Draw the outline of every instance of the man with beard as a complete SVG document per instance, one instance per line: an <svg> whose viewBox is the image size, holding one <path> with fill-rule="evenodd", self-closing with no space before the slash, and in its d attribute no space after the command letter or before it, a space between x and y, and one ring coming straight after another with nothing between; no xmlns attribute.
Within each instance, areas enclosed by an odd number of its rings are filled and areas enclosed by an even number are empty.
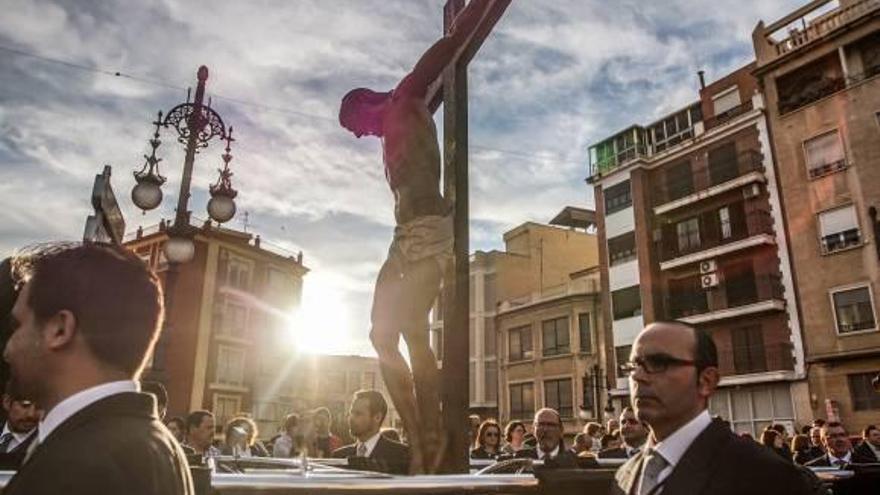
<svg viewBox="0 0 880 495"><path fill-rule="evenodd" d="M598 458L617 458L624 459L631 458L640 451L646 440L648 435L648 431L646 425L637 418L633 407L625 407L621 413L620 418L620 432L623 440L623 444L620 448L602 450L598 454Z"/></svg>
<svg viewBox="0 0 880 495"><path fill-rule="evenodd" d="M409 470L410 451L408 447L388 439L381 435L381 427L387 414L387 403L380 392L372 390L363 390L355 393L349 414L349 424L351 435L356 438L356 442L338 449L332 453L332 458L349 458L349 466L358 469L364 469L396 474L407 474Z"/></svg>
<svg viewBox="0 0 880 495"><path fill-rule="evenodd" d="M36 437L36 427L43 413L34 402L25 398L13 395L11 391L3 394L2 403L7 416L0 438L0 467L16 470L23 460L27 450Z"/></svg>
<svg viewBox="0 0 880 495"><path fill-rule="evenodd" d="M711 337L706 332L679 322L656 322L647 326L637 337L632 347L629 363L624 368L628 371L631 397L637 418L650 425L651 433L644 448L618 469L611 493L632 495L665 494L714 495L767 494L780 495L813 493L807 475L800 473L793 465L754 442L739 438L721 419L712 420L708 412L708 402L720 379L717 350Z"/></svg>
<svg viewBox="0 0 880 495"><path fill-rule="evenodd" d="M185 457L179 445L158 418L155 397L140 392L137 381L158 336L163 310L159 280L137 256L121 247L95 244L57 244L41 246L16 257L13 263L15 279L22 285L11 314L12 334L4 350L4 359L10 364L12 393L30 398L47 411L37 428L37 437L20 468L2 491L7 495L127 493L132 494L193 494L193 484Z"/></svg>

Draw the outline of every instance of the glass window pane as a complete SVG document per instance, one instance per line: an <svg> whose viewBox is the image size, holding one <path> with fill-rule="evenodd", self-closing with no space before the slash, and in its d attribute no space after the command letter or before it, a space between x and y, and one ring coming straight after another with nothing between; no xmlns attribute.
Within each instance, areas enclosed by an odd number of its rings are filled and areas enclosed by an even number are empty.
<svg viewBox="0 0 880 495"><path fill-rule="evenodd" d="M731 398L732 402L733 418L735 421L748 420L752 418L750 394L745 390L733 390Z"/></svg>
<svg viewBox="0 0 880 495"><path fill-rule="evenodd" d="M496 353L496 337L494 321L494 317L486 317L484 320L484 354L487 356L494 356Z"/></svg>
<svg viewBox="0 0 880 495"><path fill-rule="evenodd" d="M789 387L786 385L777 385L772 388L774 407L774 413L777 418L794 418L793 406Z"/></svg>
<svg viewBox="0 0 880 495"><path fill-rule="evenodd" d="M769 418L773 418L773 411L772 396L770 390L764 387L753 390L753 397L755 409L755 418L761 418L765 419Z"/></svg>

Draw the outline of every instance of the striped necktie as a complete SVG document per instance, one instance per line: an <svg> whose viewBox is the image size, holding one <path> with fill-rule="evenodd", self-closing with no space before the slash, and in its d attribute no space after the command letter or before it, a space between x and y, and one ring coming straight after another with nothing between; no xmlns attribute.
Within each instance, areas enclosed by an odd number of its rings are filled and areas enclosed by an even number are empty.
<svg viewBox="0 0 880 495"><path fill-rule="evenodd" d="M5 432L0 438L0 453L5 453L7 452L12 441L14 437L11 432Z"/></svg>

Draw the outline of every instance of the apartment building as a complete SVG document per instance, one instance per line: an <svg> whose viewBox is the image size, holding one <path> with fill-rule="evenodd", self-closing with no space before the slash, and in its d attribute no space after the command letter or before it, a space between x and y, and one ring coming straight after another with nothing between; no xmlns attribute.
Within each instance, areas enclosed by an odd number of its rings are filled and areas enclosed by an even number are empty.
<svg viewBox="0 0 880 495"><path fill-rule="evenodd" d="M784 216L802 320L809 388L809 413L816 417L838 418L853 432L876 420L880 407L880 395L871 388L871 380L880 370L880 329L877 322L877 299L880 288L880 243L877 210L880 205L880 1L871 0L814 1L767 26L761 21L752 34L757 61L754 72L763 87Z"/></svg>
<svg viewBox="0 0 880 495"><path fill-rule="evenodd" d="M789 424L791 430L799 420L809 418L801 329L775 171L764 103L750 64L707 85L701 72L699 99L647 125L634 125L591 146L589 184L593 185L597 210L600 273L605 331L610 334L609 359L618 366L627 360L636 334L652 321L679 320L708 330L718 347L722 380L710 404L711 412L730 420L736 431L757 434L770 422ZM617 370L613 394L617 405L629 403L627 378Z"/></svg>

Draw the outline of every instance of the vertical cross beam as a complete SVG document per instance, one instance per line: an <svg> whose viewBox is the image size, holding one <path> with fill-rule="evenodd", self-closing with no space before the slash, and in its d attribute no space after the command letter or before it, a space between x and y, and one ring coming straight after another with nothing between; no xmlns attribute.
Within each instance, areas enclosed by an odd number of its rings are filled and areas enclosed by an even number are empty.
<svg viewBox="0 0 880 495"><path fill-rule="evenodd" d="M442 388L443 423L449 442L442 470L447 473L469 473L467 436L469 397L469 244L468 166L467 62L458 60L445 71L442 79L444 118L444 196L454 207L454 257L444 277L444 321ZM448 32L452 21L464 6L464 0L448 0L444 9L444 30Z"/></svg>

